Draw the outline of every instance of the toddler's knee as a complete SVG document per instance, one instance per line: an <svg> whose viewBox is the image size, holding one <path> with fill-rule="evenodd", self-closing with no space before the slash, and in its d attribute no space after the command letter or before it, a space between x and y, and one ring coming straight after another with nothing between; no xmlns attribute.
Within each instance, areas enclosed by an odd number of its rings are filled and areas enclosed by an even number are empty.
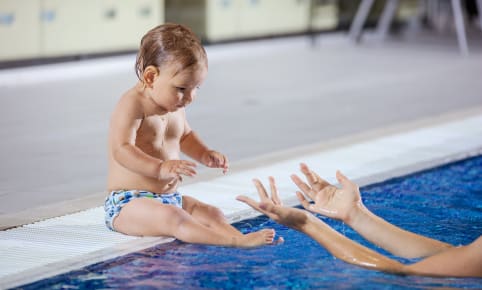
<svg viewBox="0 0 482 290"><path fill-rule="evenodd" d="M213 219L217 221L223 222L227 219L226 218L223 212L218 208L213 206L209 206L209 211L210 215Z"/></svg>
<svg viewBox="0 0 482 290"><path fill-rule="evenodd" d="M176 227L180 226L181 224L190 219L190 216L183 210L182 209L173 207L171 210L170 218L169 219L169 223L173 224Z"/></svg>

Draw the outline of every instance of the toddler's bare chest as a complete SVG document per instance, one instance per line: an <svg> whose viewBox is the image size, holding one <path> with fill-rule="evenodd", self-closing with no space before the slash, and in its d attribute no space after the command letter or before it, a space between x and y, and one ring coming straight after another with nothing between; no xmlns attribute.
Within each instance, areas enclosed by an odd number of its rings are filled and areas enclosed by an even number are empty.
<svg viewBox="0 0 482 290"><path fill-rule="evenodd" d="M136 143L144 145L149 145L155 147L160 148L166 145L166 143L179 142L182 136L183 132L183 123L180 119L175 116L151 116L145 118L142 122L137 132Z"/></svg>

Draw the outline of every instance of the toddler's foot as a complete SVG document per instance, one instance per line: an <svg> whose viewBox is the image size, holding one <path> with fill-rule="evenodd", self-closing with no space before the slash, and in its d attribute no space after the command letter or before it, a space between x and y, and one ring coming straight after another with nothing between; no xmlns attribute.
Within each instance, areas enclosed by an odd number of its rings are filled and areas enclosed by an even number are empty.
<svg viewBox="0 0 482 290"><path fill-rule="evenodd" d="M251 233L246 234L241 238L240 243L241 241L240 246L243 247L255 247L259 246L272 244L274 240L275 235L275 231L272 229L264 229L259 231Z"/></svg>
<svg viewBox="0 0 482 290"><path fill-rule="evenodd" d="M276 245L283 244L284 242L284 238L280 236L277 240L276 240L271 244Z"/></svg>

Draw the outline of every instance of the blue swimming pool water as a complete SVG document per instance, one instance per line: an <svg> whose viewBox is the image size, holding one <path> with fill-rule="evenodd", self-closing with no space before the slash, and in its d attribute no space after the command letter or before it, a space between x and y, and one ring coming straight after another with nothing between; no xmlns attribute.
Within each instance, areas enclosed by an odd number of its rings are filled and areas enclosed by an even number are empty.
<svg viewBox="0 0 482 290"><path fill-rule="evenodd" d="M316 243L302 234L278 225L264 217L260 217L235 224L243 233L267 227L275 228L286 240L283 245L269 246L249 250L187 244L179 242L161 245L111 260L99 263L45 280L22 286L23 289L193 289L205 288L216 289L315 289L323 288L336 289L403 289L448 287L482 289L482 279L470 278L437 278L393 275L366 270L343 262L333 257ZM482 234L482 155L436 168L361 188L365 204L374 212L389 221L406 229L456 245L469 243ZM368 243L343 223L324 219L337 230L363 244L403 262L417 261L395 257Z"/></svg>

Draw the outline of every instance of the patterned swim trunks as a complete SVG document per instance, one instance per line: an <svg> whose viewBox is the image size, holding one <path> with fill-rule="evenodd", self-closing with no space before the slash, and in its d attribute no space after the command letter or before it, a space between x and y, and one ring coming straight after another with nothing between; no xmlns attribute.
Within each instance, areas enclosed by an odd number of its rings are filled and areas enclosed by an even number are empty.
<svg viewBox="0 0 482 290"><path fill-rule="evenodd" d="M115 231L113 225L113 221L119 214L123 206L133 199L140 198L151 198L155 199L164 204L174 205L178 207L182 208L182 195L177 192L166 194L156 194L148 191L136 190L119 190L117 191L112 191L108 196L105 201L104 205L105 217L105 224L110 230Z"/></svg>

